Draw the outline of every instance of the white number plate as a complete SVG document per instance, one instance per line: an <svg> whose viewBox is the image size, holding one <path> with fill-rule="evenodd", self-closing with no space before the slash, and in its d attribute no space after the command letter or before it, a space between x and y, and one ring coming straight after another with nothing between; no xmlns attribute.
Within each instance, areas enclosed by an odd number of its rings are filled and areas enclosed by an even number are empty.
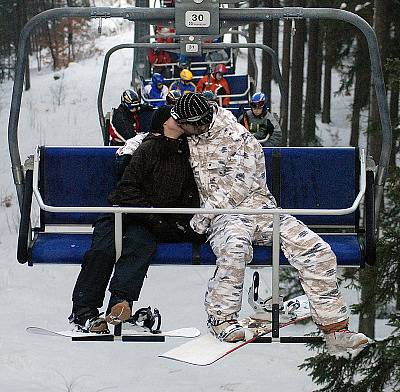
<svg viewBox="0 0 400 392"><path fill-rule="evenodd" d="M210 25L210 12L208 11L186 11L185 14L185 26L191 28L202 28L209 27Z"/></svg>
<svg viewBox="0 0 400 392"><path fill-rule="evenodd" d="M199 52L199 48L198 44L188 43L190 44L186 44L186 52L191 53L195 53Z"/></svg>

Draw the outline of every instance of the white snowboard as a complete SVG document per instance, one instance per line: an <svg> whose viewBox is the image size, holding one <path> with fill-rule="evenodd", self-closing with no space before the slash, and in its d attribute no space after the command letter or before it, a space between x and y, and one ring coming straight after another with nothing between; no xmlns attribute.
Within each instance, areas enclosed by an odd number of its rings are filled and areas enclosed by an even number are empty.
<svg viewBox="0 0 400 392"><path fill-rule="evenodd" d="M268 321L260 321L248 317L239 321L246 329L246 341L234 343L221 342L210 333L199 337L191 341L181 345L165 353L160 355L160 357L174 360L200 366L204 366L209 365L239 349L240 348L254 341L258 338L272 332L272 324ZM286 305L289 302L297 301L299 306L296 312L297 318L290 320L286 322L280 323L280 329L311 317L307 296L302 295L285 302Z"/></svg>
<svg viewBox="0 0 400 392"><path fill-rule="evenodd" d="M200 331L196 328L181 328L177 329L168 331L164 331L158 334L154 334L150 332L144 331L140 331L133 329L128 329L125 334L123 329L122 336L158 336L173 337L194 338L200 335ZM26 328L27 333L36 334L51 336L57 336L73 338L76 337L100 337L113 336L113 334L105 334L89 333L77 332L69 330L63 331L56 331L39 327L31 326Z"/></svg>

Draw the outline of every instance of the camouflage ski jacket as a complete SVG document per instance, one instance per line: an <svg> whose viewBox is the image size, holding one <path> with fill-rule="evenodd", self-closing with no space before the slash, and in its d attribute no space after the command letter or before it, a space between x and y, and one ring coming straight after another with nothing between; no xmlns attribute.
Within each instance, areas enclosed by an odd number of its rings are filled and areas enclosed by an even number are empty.
<svg viewBox="0 0 400 392"><path fill-rule="evenodd" d="M259 143L249 131L237 122L235 117L228 110L218 107L209 131L201 135L192 136L188 138L190 151L190 160L199 192L202 208L273 208L277 205L266 185L266 177L264 153ZM194 230L200 233L204 233L216 215L208 215L198 214L193 217L191 224Z"/></svg>

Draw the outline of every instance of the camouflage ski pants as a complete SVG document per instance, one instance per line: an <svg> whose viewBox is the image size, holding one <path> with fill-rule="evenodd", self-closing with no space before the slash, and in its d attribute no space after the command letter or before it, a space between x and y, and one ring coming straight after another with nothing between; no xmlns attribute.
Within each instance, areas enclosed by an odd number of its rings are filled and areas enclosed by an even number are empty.
<svg viewBox="0 0 400 392"><path fill-rule="evenodd" d="M215 271L213 276L209 281L205 299L206 312L218 319L228 318L232 316L236 317L241 307L244 278L246 265L252 261L253 254L252 243L266 245L272 243L272 233L265 230L272 228L272 215L219 215L214 218L208 232L208 238L211 246L217 258ZM302 286L309 299L312 316L315 323L324 326L348 319L348 310L345 302L338 288L336 274L336 257L328 244L301 222L292 216L288 215L282 215L280 220L281 246L284 253L291 265L297 269Z"/></svg>

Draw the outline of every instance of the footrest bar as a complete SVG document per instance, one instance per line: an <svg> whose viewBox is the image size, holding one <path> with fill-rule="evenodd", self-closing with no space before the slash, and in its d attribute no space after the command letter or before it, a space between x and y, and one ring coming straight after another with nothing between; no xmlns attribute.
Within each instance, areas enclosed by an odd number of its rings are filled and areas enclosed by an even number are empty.
<svg viewBox="0 0 400 392"><path fill-rule="evenodd" d="M125 335L127 336L122 336L122 341L125 342L165 342L165 336L154 335L144 336L133 336Z"/></svg>
<svg viewBox="0 0 400 392"><path fill-rule="evenodd" d="M114 335L108 335L110 334L104 335L98 334L100 335L94 336L87 336L71 337L72 341L114 341Z"/></svg>
<svg viewBox="0 0 400 392"><path fill-rule="evenodd" d="M279 343L322 343L324 339L320 336L281 336L279 339ZM268 336L266 337L262 336L260 337L259 337L251 343L272 343L272 337Z"/></svg>

